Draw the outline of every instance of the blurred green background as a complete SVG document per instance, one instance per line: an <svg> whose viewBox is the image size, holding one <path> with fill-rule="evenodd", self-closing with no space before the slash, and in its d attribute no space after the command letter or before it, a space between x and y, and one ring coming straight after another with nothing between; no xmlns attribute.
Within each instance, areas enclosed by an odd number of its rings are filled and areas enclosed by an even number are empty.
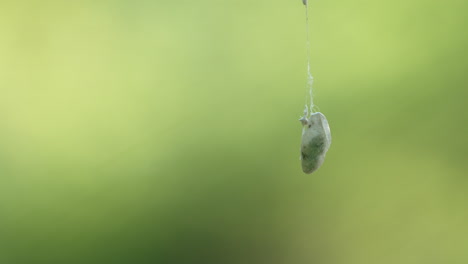
<svg viewBox="0 0 468 264"><path fill-rule="evenodd" d="M468 144L467 91L468 2L463 0L433 1L370 1L311 1L312 70L315 77L315 101L330 123L333 141L324 166L311 176L301 173L299 157L301 126L297 119L302 114L306 82L305 11L301 1L219 1L211 0L189 1L28 1L0 1L0 264L179 263L266 263L389 264L468 263Z"/></svg>

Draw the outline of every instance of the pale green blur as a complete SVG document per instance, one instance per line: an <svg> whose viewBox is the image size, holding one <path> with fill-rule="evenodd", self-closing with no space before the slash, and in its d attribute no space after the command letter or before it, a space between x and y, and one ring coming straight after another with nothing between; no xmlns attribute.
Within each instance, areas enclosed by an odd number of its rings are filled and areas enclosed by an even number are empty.
<svg viewBox="0 0 468 264"><path fill-rule="evenodd" d="M468 264L468 123L467 2L463 0L433 1L414 0L376 1L310 1L312 71L315 78L315 101L330 123L333 142L322 167L312 175L303 175L299 158L302 113L306 91L305 11L301 1L204 0L194 1L0 1L0 264L193 264L417 264Z"/></svg>

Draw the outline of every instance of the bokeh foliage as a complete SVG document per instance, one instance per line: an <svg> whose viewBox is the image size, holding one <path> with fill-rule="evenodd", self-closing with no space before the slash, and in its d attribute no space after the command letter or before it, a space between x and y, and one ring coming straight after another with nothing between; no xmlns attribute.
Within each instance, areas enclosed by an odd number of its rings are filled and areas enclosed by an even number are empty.
<svg viewBox="0 0 468 264"><path fill-rule="evenodd" d="M305 92L305 36L304 9L300 1L208 1L0 1L0 264L77 263L302 263L365 264L468 263L467 152L467 17L468 2L460 0L436 1L311 1L312 70L315 77L315 101L330 122L333 142L324 166L311 176L302 174L299 160L300 122Z"/></svg>

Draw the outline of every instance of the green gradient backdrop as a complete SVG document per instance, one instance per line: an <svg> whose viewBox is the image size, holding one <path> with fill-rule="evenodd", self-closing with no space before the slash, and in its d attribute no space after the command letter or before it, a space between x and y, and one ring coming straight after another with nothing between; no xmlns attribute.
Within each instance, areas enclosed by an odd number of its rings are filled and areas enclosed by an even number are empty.
<svg viewBox="0 0 468 264"><path fill-rule="evenodd" d="M207 1L0 1L0 264L55 264L132 263L295 264L323 263L338 264L389 264L468 263L467 95L467 0L417 1L311 1L312 66L315 77L316 103L328 117L334 140L325 163L315 175L302 175L299 160L301 124L297 121L303 109L305 85L305 36L304 9L300 1Z"/></svg>

